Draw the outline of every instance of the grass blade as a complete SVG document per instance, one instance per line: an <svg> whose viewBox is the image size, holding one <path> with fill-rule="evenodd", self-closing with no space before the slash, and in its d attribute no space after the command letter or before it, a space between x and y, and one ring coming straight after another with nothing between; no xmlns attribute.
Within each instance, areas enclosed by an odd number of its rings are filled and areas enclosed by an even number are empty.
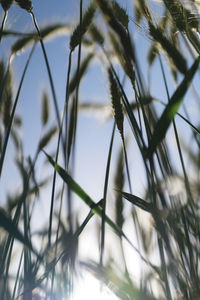
<svg viewBox="0 0 200 300"><path fill-rule="evenodd" d="M61 167L43 150L44 153L53 167L54 167L57 172L75 194L79 196L90 208L92 207L93 212L99 216L102 216L102 209L98 206L96 206L96 204L88 194L82 189L80 185L78 185L66 171ZM117 235L119 238L123 237L136 252L137 252L141 259L155 271L157 272L157 268L147 260L142 255L140 252L132 243L120 228L106 215L105 217L105 221L114 231Z"/></svg>
<svg viewBox="0 0 200 300"><path fill-rule="evenodd" d="M176 90L172 97L171 98L165 109L157 123L146 153L146 157L150 158L153 154L156 148L164 138L169 127L172 121L182 102L185 94L186 93L193 78L198 68L200 60L199 56L195 61L192 66L187 72L183 80Z"/></svg>
<svg viewBox="0 0 200 300"><path fill-rule="evenodd" d="M14 223L11 218L8 217L5 212L1 207L0 209L0 227L1 227L5 230L13 237L20 241L20 242L26 246L32 251L34 252L30 241L26 238L24 236Z"/></svg>
<svg viewBox="0 0 200 300"><path fill-rule="evenodd" d="M156 298L150 295L148 291L142 289L142 286L140 289L131 281L126 277L124 276L119 275L111 266L101 267L100 269L99 265L92 261L87 263L82 263L83 267L90 271L98 280L104 284L118 297L123 300L137 299L150 300L156 300Z"/></svg>
<svg viewBox="0 0 200 300"><path fill-rule="evenodd" d="M103 200L98 201L100 202L94 204L93 206L92 204L90 211L87 216L83 222L77 229L74 235L76 238L81 234L85 227L88 223L91 218L92 218L94 214L93 210L95 207L102 206L102 204Z"/></svg>
<svg viewBox="0 0 200 300"><path fill-rule="evenodd" d="M144 210L148 212L151 212L152 210L152 205L149 203L145 201L139 197L136 196L125 192L121 192L122 196L130 202L135 205Z"/></svg>

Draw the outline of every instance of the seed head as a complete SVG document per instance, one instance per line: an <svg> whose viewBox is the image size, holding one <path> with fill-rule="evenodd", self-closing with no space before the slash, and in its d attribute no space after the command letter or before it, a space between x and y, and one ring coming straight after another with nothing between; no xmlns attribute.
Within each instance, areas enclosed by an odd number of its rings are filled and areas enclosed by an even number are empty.
<svg viewBox="0 0 200 300"><path fill-rule="evenodd" d="M29 12L31 12L33 8L32 3L32 1L30 0L15 0L16 3L22 8L28 11Z"/></svg>
<svg viewBox="0 0 200 300"><path fill-rule="evenodd" d="M4 10L5 11L7 11L10 7L13 1L14 0L0 0L0 3L2 7Z"/></svg>

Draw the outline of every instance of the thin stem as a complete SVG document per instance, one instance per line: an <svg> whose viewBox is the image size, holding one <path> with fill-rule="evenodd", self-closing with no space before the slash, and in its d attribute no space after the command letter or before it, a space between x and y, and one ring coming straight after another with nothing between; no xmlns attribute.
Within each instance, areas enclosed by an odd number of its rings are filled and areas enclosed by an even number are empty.
<svg viewBox="0 0 200 300"><path fill-rule="evenodd" d="M62 130L65 111L65 107L67 107L66 102L68 103L67 98L66 96L66 98L64 110L61 122L60 119L57 99L56 96L55 89L48 59L44 45L40 31L35 17L32 11L30 13L32 17L33 21L39 37L40 38L40 42L44 57L46 65L50 83L51 88L53 97L55 110L59 129L59 133L57 145L56 156L56 162L58 161L59 147L60 143L60 139L62 140L63 150L64 158L65 156L65 144L62 138ZM52 220L53 216L54 197L55 193L56 175L56 170L54 170L53 181L52 186L51 201L50 212L49 221L48 240L48 244L50 248L51 242ZM70 54L70 66L68 69L68 80L71 68L71 52Z"/></svg>
<svg viewBox="0 0 200 300"><path fill-rule="evenodd" d="M65 100L66 105L65 116L65 139L65 154L68 144L68 118L69 102L69 89L70 75L71 69L72 55L72 51L70 51L69 58L67 77L66 89ZM64 157L65 161L65 167L69 168L68 167L69 162L69 158L68 154L66 158L66 156Z"/></svg>
<svg viewBox="0 0 200 300"><path fill-rule="evenodd" d="M1 26L0 31L0 43L1 43L3 32L3 31L6 21L8 13L7 10L4 12L4 14Z"/></svg>
<svg viewBox="0 0 200 300"><path fill-rule="evenodd" d="M105 226L106 208L106 200L107 194L108 182L110 170L110 165L112 152L114 136L116 125L115 121L114 123L110 143L108 157L107 162L105 178L104 185L103 201L102 206L102 215L101 234L101 242L100 261L100 266L104 265L103 264L103 259L105 240Z"/></svg>
<svg viewBox="0 0 200 300"><path fill-rule="evenodd" d="M38 157L38 151L37 151L33 160L33 164L31 166L25 182L24 184L24 188L21 197L20 195L20 199L18 202L17 206L13 219L13 223L16 227L19 221L21 210L21 208L23 204L26 200L27 194L28 194L29 182ZM9 234L4 248L0 265L0 278L2 275L4 270L6 259L8 255L9 249L10 247L12 250L13 244L12 242L14 238L13 237L11 234ZM8 269L8 264L7 267Z"/></svg>
<svg viewBox="0 0 200 300"><path fill-rule="evenodd" d="M69 84L71 68L71 59L72 53L70 50L69 59L68 70L67 74L67 78L66 93L64 106L62 115L61 124L59 131L57 145L56 152L56 156L55 161L57 164L58 160L59 150L60 146L60 142L62 134L63 127L65 115L67 120L68 110L69 94L68 92L69 88ZM56 174L56 170L54 169L53 179L51 197L51 202L49 220L48 241L48 244L50 248L51 242L52 222L53 216L54 199L55 195ZM65 167L66 165L66 158L65 154L66 152L64 151ZM64 149L66 147L64 143Z"/></svg>
<svg viewBox="0 0 200 300"><path fill-rule="evenodd" d="M178 133L176 125L175 120L173 120L173 126L176 140L177 146L178 151L180 159L183 172L185 181L185 186L187 194L188 197L192 205L193 202L194 203L193 197L191 191L187 174L185 167L184 161L183 158L182 152L178 135ZM168 103L170 99L169 94L166 78L162 62L160 55L159 56L160 64L163 77L165 85L166 93L167 93L168 101ZM193 209L193 207L191 204L191 208Z"/></svg>
<svg viewBox="0 0 200 300"><path fill-rule="evenodd" d="M55 90L54 84L52 76L52 74L49 63L47 55L43 41L40 31L40 30L33 12L31 11L30 13L32 17L34 25L38 34L40 43L41 45L42 51L44 56L45 62L47 69L50 85L52 93L54 104L55 111L58 125L59 131L61 126L60 118L59 114L58 103ZM64 143L62 140L63 146L63 153L64 151Z"/></svg>
<svg viewBox="0 0 200 300"><path fill-rule="evenodd" d="M11 129L14 117L17 105L20 93L24 79L27 69L31 59L32 55L34 51L35 47L36 44L34 44L31 51L25 66L21 79L17 92L13 107L9 122L5 138L1 155L0 162L0 176L1 176L4 160L7 147L8 141L10 134Z"/></svg>
<svg viewBox="0 0 200 300"><path fill-rule="evenodd" d="M82 39L82 35L80 35L80 37L78 49L78 54L77 73L77 84L75 93L75 97L74 102L75 100L75 106L73 112L72 110L74 126L73 127L73 141L72 145L73 149L73 161L72 166L74 166L75 153L76 135L77 126L78 112L79 93L80 79L80 69L81 59ZM69 191L68 192L67 204L68 214L68 220L70 232L72 232L72 212L71 195ZM80 18L79 22L80 26L80 32L82 27L83 11L83 0L80 0ZM67 164L69 164L70 156L70 147L69 150L67 160Z"/></svg>
<svg viewBox="0 0 200 300"><path fill-rule="evenodd" d="M125 163L127 175L129 188L131 195L132 193L132 188L130 176L130 173L128 165L128 158L126 148L124 137L122 137L123 150L124 150Z"/></svg>

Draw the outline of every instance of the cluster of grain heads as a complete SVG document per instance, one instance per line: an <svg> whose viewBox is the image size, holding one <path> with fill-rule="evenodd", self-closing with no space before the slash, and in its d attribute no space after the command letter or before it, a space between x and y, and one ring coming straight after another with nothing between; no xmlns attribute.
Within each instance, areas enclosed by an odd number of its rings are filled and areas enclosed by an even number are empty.
<svg viewBox="0 0 200 300"><path fill-rule="evenodd" d="M187 70L186 60L185 59L182 55L181 53L174 45L163 33L160 29L154 26L153 23L149 22L149 30L150 34L153 38L153 39L159 43L165 52L168 58L172 60L173 62L173 63L181 73L185 74Z"/></svg>
<svg viewBox="0 0 200 300"><path fill-rule="evenodd" d="M141 21L143 17L143 10L141 8L141 2L140 0L136 0L135 2L134 9L134 15L136 24L140 24Z"/></svg>
<svg viewBox="0 0 200 300"><path fill-rule="evenodd" d="M2 7L4 10L5 11L7 11L10 7L12 4L13 0L0 0L0 3Z"/></svg>
<svg viewBox="0 0 200 300"><path fill-rule="evenodd" d="M148 5L148 2L144 0L136 0L135 9L136 22L140 23L143 17L145 17L148 22L152 22L152 17L151 12Z"/></svg>
<svg viewBox="0 0 200 300"><path fill-rule="evenodd" d="M84 35L88 32L94 18L96 10L96 6L93 0L83 14L82 7L82 1L80 1L80 18L79 23L74 29L70 37L70 48L68 73L67 77L66 94L65 104L66 106L64 110L66 117L66 128L68 127L69 132L68 136L68 140L66 139L65 149L68 148L67 152L68 154L67 161L69 162L70 155L72 147L75 147L76 133L78 113L79 89L80 82L86 71L92 58L93 58L93 54L88 54L85 58L81 64L81 55L82 43ZM71 60L73 51L75 50L78 45L78 59L77 68L71 80L70 81L71 64ZM70 95L75 91L75 94L73 98L73 102L70 113L70 120L68 117L68 104Z"/></svg>
<svg viewBox="0 0 200 300"><path fill-rule="evenodd" d="M103 283L108 284L118 298L126 300L138 298L152 300L156 299L151 291L151 284L157 275L156 288L160 293L157 299L173 300L175 294L185 299L198 299L199 291L198 269L199 251L199 231L198 202L192 207L190 202L176 208L175 197L162 188L160 180L166 181L167 176L176 172L176 167L171 162L165 137L168 129L199 66L199 57L194 63L191 69L187 70L186 58L179 49L179 31L183 31L185 39L189 31L198 25L192 14L181 6L181 1L161 1L171 4L165 7L164 16L154 15L145 0L134 1L138 7L135 11L139 23L142 18L148 28L148 35L152 42L149 54L149 64L152 64L161 47L174 71L182 73L185 77L170 99L159 119L156 114L158 101L152 101L151 92L143 93L139 79L137 64L131 38L133 37L128 15L125 9L119 6L118 1L94 0L80 19L79 24L72 33L70 43L70 57L67 82L67 93L71 100L71 107L67 111L65 156L68 160L75 139L76 123L78 116L78 87L96 52L88 53L81 59L81 45L84 40L88 41L88 32L90 45L97 44L100 51L96 54L106 55L107 68L114 119L123 141L116 165L114 182L116 190L114 218L115 223L108 217L105 207L109 168L107 163L104 195L103 199L96 203L69 174L65 169L52 159L53 156L46 155L53 169L68 186L69 195L72 191L88 206L89 212L84 221L74 227L66 227L61 218L62 200L57 214L57 201L49 218L52 225L39 236L43 241L43 245L48 249L48 236L51 236L51 248L54 257L51 262L41 266L38 258L36 262L32 259L32 247L25 242L33 242L32 237L31 218L34 211L33 198L37 198L44 182L38 181L36 163L29 159L27 165L23 159L23 145L21 141L21 148L17 150L16 164L23 183L22 192L10 196L7 205L9 215L0 210L0 226L9 236L7 241L0 241L0 275L6 276L6 287L10 280L9 268L11 263L13 241L17 239L25 246L23 251L16 282L16 291L11 295L7 292L2 292L5 296L3 300L13 299L22 292L21 296L25 299L37 298L37 290L33 293L33 287L41 288L48 298L65 298L71 275L73 271L70 267L74 262L77 251L78 238L94 215L100 217L102 233L106 222L118 236L122 248L115 251L123 250L122 239L126 240L142 259L155 272L142 274L142 279L138 288L129 276L125 264L130 262L124 257L124 265L126 272L114 272L112 265L105 262L101 269L96 263L84 264L86 268ZM122 192L131 179L129 175L127 182L124 173L124 164L128 171L128 163L124 137L124 113L128 116L131 129L143 160L147 184L147 194L137 197L136 191L127 193ZM2 95L0 110L1 121L0 128L3 143L5 130L8 139L10 133L13 139L21 122L15 115L15 109L19 95L23 79L18 89L16 101L12 101L12 78L9 74ZM12 46L12 55L24 50L29 46L69 28L61 24L49 26L40 31L35 21L37 32L28 32ZM41 122L43 131L38 143L37 154L45 147L58 132L54 124L50 126L49 101L48 93L44 92L42 98ZM160 254L155 267L133 246L123 231L125 222L129 221L125 216L126 200L133 206L132 215L135 223L132 229L134 233L139 229L139 249L143 244L143 250L149 259L156 253ZM124 78L129 78L133 89L130 97L135 96L134 102L130 103L126 91L127 85L122 85L115 67L115 56L120 64L118 70L124 74ZM96 9L95 2L105 18L107 27L104 31L93 23ZM79 47L78 68L70 75L72 52ZM31 13L34 20L31 1L15 1L24 9ZM152 224L147 225L134 217L141 213L150 216ZM0 63L0 88L5 77L4 63ZM51 187L59 190L54 199L62 199L60 189L55 180ZM2 6L6 12L13 1L0 0ZM52 78L47 59L47 53L42 45L51 83ZM199 136L199 129L183 118ZM194 163L198 173L199 157L195 156ZM24 234L18 230L24 220ZM2 286L2 280L0 280L0 296L2 290L9 290ZM141 74L141 82L145 82L147 77ZM168 276L170 284L173 295L169 292ZM111 150L109 150L108 161L111 161ZM138 108L138 114L135 119L135 108ZM62 121L59 133L62 137ZM147 148L146 157L142 152ZM168 201L171 205L172 209L168 209ZM147 136L149 144L145 147ZM54 224L58 225L56 234ZM103 106L91 104L97 108ZM7 146L4 142L4 153ZM164 216L164 205L167 211ZM51 84L55 101L55 93ZM3 265L5 272L1 273ZM104 240L104 233L100 239ZM56 242L52 243L56 235ZM64 250L59 257L60 250ZM0 166L3 159L1 155ZM149 134L150 129L154 134Z"/></svg>
<svg viewBox="0 0 200 300"><path fill-rule="evenodd" d="M71 36L70 41L70 47L71 51L75 51L73 50L79 45L82 38L89 28L89 27L92 22L94 15L95 15L96 7L93 1L91 4L86 10L83 16L81 24L78 24L76 28L74 30Z"/></svg>
<svg viewBox="0 0 200 300"><path fill-rule="evenodd" d="M118 21L119 22L123 25L126 30L128 30L129 18L129 17L127 13L118 3L119 2L113 1L112 0L111 4L113 11L114 15Z"/></svg>
<svg viewBox="0 0 200 300"><path fill-rule="evenodd" d="M15 0L16 3L22 8L28 11L29 13L32 12L33 7L32 5L32 1L30 0Z"/></svg>
<svg viewBox="0 0 200 300"><path fill-rule="evenodd" d="M179 49L178 35L176 33L176 28L172 22L170 22L170 16L168 10L165 10L165 14L164 15L158 24L159 25L153 25L162 32L165 38L167 38L168 42L172 44L175 49ZM165 49L160 42L155 40L152 41L151 46L148 51L148 56L147 58L150 68L152 65L159 53L160 47L161 45L161 49L164 50L164 54L167 55L169 66L171 70L175 80L177 80L177 70L176 65L174 65L173 59L172 59L164 49ZM170 31L169 36L166 35L166 31L167 32ZM148 23L152 24L154 23L150 22ZM168 27L170 27L169 29L168 31Z"/></svg>
<svg viewBox="0 0 200 300"><path fill-rule="evenodd" d="M159 52L158 44L164 52L166 56L169 60L169 66L176 80L176 69L185 75L187 69L187 65L185 59L178 48L179 48L179 44L177 42L177 34L173 31L174 27L174 24L169 22L169 18L169 14L167 10L165 12L165 16L161 20L158 25L154 25L154 23L151 12L149 8L147 3L143 1L138 1L137 7L136 11L141 11L141 15L146 18L148 25L149 29L149 33L154 42L153 42L148 55L149 64L151 65L153 61ZM171 33L170 37L167 36L168 30L170 27ZM138 20L141 21L141 18Z"/></svg>
<svg viewBox="0 0 200 300"><path fill-rule="evenodd" d="M13 0L0 0L0 3L4 11L4 15L1 23L0 32L0 43L1 41L3 32L7 17L8 11L8 10L12 4Z"/></svg>
<svg viewBox="0 0 200 300"><path fill-rule="evenodd" d="M133 62L135 62L135 55L133 47L131 42L130 37L127 30L124 26L124 17L122 22L121 13L120 15L120 19L118 20L117 18L119 14L117 14L115 13L116 9L114 11L111 4L104 0L96 0L96 2L98 6L102 12L106 20L109 25L118 36L120 40L122 47L123 45L124 50Z"/></svg>
<svg viewBox="0 0 200 300"><path fill-rule="evenodd" d="M168 0L164 0L164 2L171 15L173 20L180 31L184 31L187 32L188 30L193 28L197 30L198 32L199 28L199 24L198 20L195 15L190 12L189 10L184 7L182 3L178 0L172 0L174 1Z"/></svg>
<svg viewBox="0 0 200 300"><path fill-rule="evenodd" d="M112 32L110 32L109 35L110 41L114 52L113 52L117 57L121 66L126 74L129 78L134 89L135 87L135 73L132 62L130 58L125 51L118 40L117 36Z"/></svg>
<svg viewBox="0 0 200 300"><path fill-rule="evenodd" d="M188 40L197 52L199 55L200 53L200 44L198 36L195 32L199 32L199 26L198 17L193 14L187 9L184 7L182 2L177 0L170 1L168 0L164 0L164 3L170 14L172 22L173 22L177 29L177 31L183 32L186 36Z"/></svg>

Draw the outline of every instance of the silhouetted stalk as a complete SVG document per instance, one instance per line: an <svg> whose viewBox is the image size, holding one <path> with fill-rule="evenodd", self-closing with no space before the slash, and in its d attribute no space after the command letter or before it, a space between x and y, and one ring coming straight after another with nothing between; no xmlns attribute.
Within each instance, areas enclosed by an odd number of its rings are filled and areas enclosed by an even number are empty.
<svg viewBox="0 0 200 300"><path fill-rule="evenodd" d="M101 242L100 261L100 266L104 265L103 264L103 259L105 240L105 225L106 207L106 203L108 183L110 170L110 165L112 152L113 144L114 137L116 124L114 123L110 143L108 155L107 161L105 178L104 185L103 201L102 206L102 214L101 233Z"/></svg>
<svg viewBox="0 0 200 300"><path fill-rule="evenodd" d="M0 42L1 44L1 40L2 38L3 32L7 17L8 13L7 11L8 10L4 11L4 14L1 26L0 31Z"/></svg>
<svg viewBox="0 0 200 300"><path fill-rule="evenodd" d="M20 82L17 92L16 96L12 110L10 118L8 127L6 133L5 138L1 155L0 162L0 176L1 176L4 160L6 152L8 141L10 134L13 121L15 114L16 109L19 97L22 86L25 76L27 69L31 59L32 55L34 51L36 43L35 45L33 46L27 61L24 69L23 72Z"/></svg>
<svg viewBox="0 0 200 300"><path fill-rule="evenodd" d="M52 74L49 63L45 48L40 31L40 30L37 23L34 13L31 11L30 13L32 17L34 25L38 34L40 43L41 45L42 51L44 56L45 62L47 69L50 85L52 93L54 104L55 111L58 125L59 131L61 126L59 111L58 104L58 103L55 90L54 84L52 76ZM64 143L62 140L63 148L63 152L64 150Z"/></svg>

